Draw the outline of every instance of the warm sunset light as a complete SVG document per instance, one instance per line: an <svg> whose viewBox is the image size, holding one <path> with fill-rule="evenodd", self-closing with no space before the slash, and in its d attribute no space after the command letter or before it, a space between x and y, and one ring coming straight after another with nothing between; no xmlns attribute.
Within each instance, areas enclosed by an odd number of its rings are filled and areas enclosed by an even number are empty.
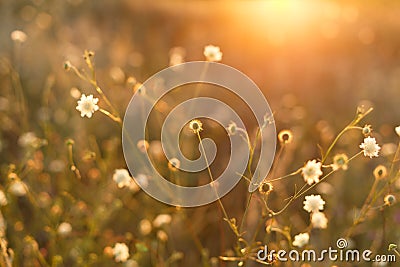
<svg viewBox="0 0 400 267"><path fill-rule="evenodd" d="M400 259L400 77L400 1L396 0L91 0L2 0L0 7L0 267L312 267L396 267Z"/></svg>

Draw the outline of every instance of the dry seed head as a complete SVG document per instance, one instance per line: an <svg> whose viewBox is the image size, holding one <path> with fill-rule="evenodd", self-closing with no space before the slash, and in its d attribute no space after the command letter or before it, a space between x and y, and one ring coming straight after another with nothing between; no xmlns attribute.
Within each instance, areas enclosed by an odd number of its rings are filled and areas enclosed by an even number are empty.
<svg viewBox="0 0 400 267"><path fill-rule="evenodd" d="M71 69L72 65L70 62L71 61L65 61L64 64L64 68L67 72L68 71Z"/></svg>
<svg viewBox="0 0 400 267"><path fill-rule="evenodd" d="M391 206L396 203L396 197L394 195L390 194L389 194L384 197L384 201L385 205L390 206Z"/></svg>
<svg viewBox="0 0 400 267"><path fill-rule="evenodd" d="M382 179L386 177L387 175L387 169L386 167L382 165L379 165L374 169L373 174L376 180L377 179Z"/></svg>
<svg viewBox="0 0 400 267"><path fill-rule="evenodd" d="M201 132L203 130L201 121L196 119L191 121L190 121L189 125L189 129L193 131L193 133L197 134Z"/></svg>
<svg viewBox="0 0 400 267"><path fill-rule="evenodd" d="M278 135L278 139L281 144L288 144L292 142L293 138L293 133L289 130L284 130L280 131Z"/></svg>
<svg viewBox="0 0 400 267"><path fill-rule="evenodd" d="M271 183L267 182L263 182L259 188L259 192L262 194L266 194L266 195L272 192L273 190L273 185Z"/></svg>
<svg viewBox="0 0 400 267"><path fill-rule="evenodd" d="M236 123L232 122L228 125L227 130L229 135L235 135L237 131L237 127Z"/></svg>
<svg viewBox="0 0 400 267"><path fill-rule="evenodd" d="M345 154L338 154L334 156L333 161L332 167L335 171L339 169L347 170L348 168L348 156Z"/></svg>
<svg viewBox="0 0 400 267"><path fill-rule="evenodd" d="M92 51L90 50L85 50L84 53L83 58L86 60L91 57L92 57L96 54Z"/></svg>
<svg viewBox="0 0 400 267"><path fill-rule="evenodd" d="M366 125L362 128L362 132L365 137L368 137L372 132L372 126L370 125Z"/></svg>
<svg viewBox="0 0 400 267"><path fill-rule="evenodd" d="M397 250L397 245L392 243L390 245L389 243L388 251L393 251Z"/></svg>

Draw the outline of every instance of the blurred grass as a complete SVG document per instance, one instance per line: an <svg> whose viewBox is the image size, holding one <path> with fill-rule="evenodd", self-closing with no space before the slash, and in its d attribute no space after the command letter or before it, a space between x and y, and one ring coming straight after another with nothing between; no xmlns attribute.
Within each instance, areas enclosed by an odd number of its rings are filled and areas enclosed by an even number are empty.
<svg viewBox="0 0 400 267"><path fill-rule="evenodd" d="M23 1L2 0L0 4L0 53L1 185L6 187L9 163L27 172L22 179L28 184L31 191L50 200L43 208L35 206L28 197L14 198L4 211L8 227L7 237L16 254L18 266L41 266L36 263L21 265L29 256L24 239L27 234L36 238L43 255L63 255L65 266L83 266L77 259L93 266L111 266L112 260L103 255L103 248L116 241L127 242L145 266L153 266L158 260L132 245L144 243L156 251L157 243L154 231L148 236L143 236L138 229L139 222L146 217L151 221L159 212L174 213L174 222L167 231L171 242L166 244L167 256L176 251L184 251L184 260L175 266L198 266L201 258L191 237L196 235L212 257L224 254L234 241L215 205L182 211L156 202L141 192L133 194L127 190L118 190L111 181L112 171L125 165L121 150L119 127L99 114L90 119L82 119L75 109L76 101L70 94L70 88L75 86L84 92L95 93L91 87L63 70L63 62L67 59L79 67L83 67L82 53L86 48L95 51L97 76L102 88L123 114L133 90L124 82L129 75L141 82L168 65L170 49L179 45L186 50L186 61L203 60L203 47L211 43L220 46L223 52L223 62L242 71L260 86L274 111L278 129L291 128L296 140L281 161L277 176L293 171L307 160L319 156L317 143L326 149L336 134L352 119L355 109L360 103L374 107L374 111L367 119L373 126L379 143L398 142L392 128L399 123L400 71L399 3L395 1L150 1L86 1L82 0L52 1L41 0ZM372 161L360 158L348 172L334 174L330 181L333 189L327 200L331 212L328 231L317 233L315 246L321 247L334 243L351 223L354 208L361 206L373 181L372 169L384 160L380 158ZM355 239L360 248L368 247L378 234L385 241L398 242L399 209L378 213ZM241 218L246 201L246 186L239 186L223 199L232 217ZM19 135L29 131L48 141L48 145L28 155L29 168L25 157L28 152L17 145ZM302 201L297 201L290 210L279 219L280 224L289 221L295 233L307 226L307 214L298 212L302 207ZM84 178L78 180L68 169L67 137L74 140L74 159ZM291 195L293 183L278 183L271 197L278 208L282 199ZM338 144L349 155L357 151L361 137L351 133ZM54 232L60 222L67 220L73 225L73 235L65 240L61 239ZM27 41L21 44L12 41L9 34L18 28L28 35ZM60 160L66 167L60 171L54 169L55 160ZM374 245L383 253L387 246L383 243ZM250 224L257 220L255 212L249 215ZM95 152L95 159L85 157L90 152ZM90 253L98 258L91 263Z"/></svg>

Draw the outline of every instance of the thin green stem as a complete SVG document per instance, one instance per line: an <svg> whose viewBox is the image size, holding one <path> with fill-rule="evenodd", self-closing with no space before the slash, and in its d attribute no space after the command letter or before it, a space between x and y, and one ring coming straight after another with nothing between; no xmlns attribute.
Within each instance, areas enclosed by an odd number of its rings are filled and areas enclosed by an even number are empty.
<svg viewBox="0 0 400 267"><path fill-rule="evenodd" d="M205 159L209 176L212 183L212 187L217 197L217 202L218 202L224 217L224 218L228 223L230 227L237 236L239 236L239 234L235 226L232 225L232 222L229 217L225 209L217 191L215 187L216 186L210 167L208 159L206 155L204 146L199 132L196 133L200 144L201 149Z"/></svg>
<svg viewBox="0 0 400 267"><path fill-rule="evenodd" d="M356 117L339 133L329 147L327 151L324 155L321 161L322 164L324 164L327 158L331 152L333 148L336 144L342 135L347 131L353 129L363 129L360 127L356 126L361 120L371 112L372 112L373 108L371 108L365 112L361 113L357 113Z"/></svg>

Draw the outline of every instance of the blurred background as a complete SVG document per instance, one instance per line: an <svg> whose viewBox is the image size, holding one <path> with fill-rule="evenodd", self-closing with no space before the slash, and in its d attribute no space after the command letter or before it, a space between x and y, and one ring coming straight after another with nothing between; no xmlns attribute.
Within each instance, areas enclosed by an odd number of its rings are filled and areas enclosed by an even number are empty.
<svg viewBox="0 0 400 267"><path fill-rule="evenodd" d="M114 262L102 250L118 241L127 243L139 266L234 266L238 263L219 262L217 256L231 254L233 238L216 205L182 211L159 203L140 192L118 189L111 180L113 169L125 167L121 148L120 127L99 113L91 119L82 119L76 109L76 93L96 94L91 86L63 69L66 59L79 68L86 67L81 55L85 49L94 51L97 76L100 85L122 115L133 93L131 79L142 83L150 76L170 65L172 56L178 54L186 61L204 60L203 49L208 44L219 46L223 54L222 62L243 72L260 87L274 112L277 130L290 129L294 134L294 142L285 155L275 174L279 176L295 171L308 160L320 156L317 143L325 149L341 129L351 121L359 104L375 108L365 121L372 125L379 144L386 144L387 155L393 155L397 142L393 127L400 123L400 1L187 1L106 0L102 1L76 0L55 1L45 0L0 0L0 146L1 182L4 190L7 186L10 164L14 164L39 203L33 204L28 197L14 197L3 212L7 225L7 239L16 256L16 266L45 266L27 248L26 236L32 236L45 260L51 263L56 255L61 255L64 266L113 266ZM366 160L356 159L355 167L344 173L337 173L319 192L325 192L330 222L329 229L316 233L315 246L324 248L335 242L351 224L355 209L361 206L373 182L372 170L385 159ZM376 251L386 252L388 242L396 243L399 239L400 210L395 207L383 216L377 209L372 220L354 239L358 247L367 248L379 236L379 242L373 244ZM144 235L140 227L144 220L152 220L159 213L174 214L171 226L166 230L169 240L162 249L155 244L157 230ZM309 219L299 199L277 222L290 225L293 235L304 230ZM244 183L223 199L231 216L241 218L246 201L246 187ZM29 153L18 144L19 137L25 132L32 132L49 143L43 148ZM351 133L340 141L338 151L352 155L359 151L360 135ZM291 193L294 182L277 184L272 199L277 208ZM82 175L81 181L68 169L69 156L65 140L69 138L75 140L74 157ZM54 231L63 220L72 223L72 234L67 238L60 238ZM17 29L26 33L24 41L10 34ZM253 226L257 220L256 213L249 215L248 224Z"/></svg>

